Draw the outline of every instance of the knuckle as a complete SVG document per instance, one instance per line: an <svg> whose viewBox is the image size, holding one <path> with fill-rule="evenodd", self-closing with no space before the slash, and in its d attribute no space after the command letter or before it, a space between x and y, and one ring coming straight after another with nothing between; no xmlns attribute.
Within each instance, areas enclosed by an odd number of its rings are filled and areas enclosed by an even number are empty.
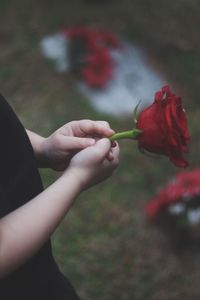
<svg viewBox="0 0 200 300"><path fill-rule="evenodd" d="M81 127L85 129L86 131L94 128L95 126L94 121L93 121L89 119L84 119L80 121L80 123Z"/></svg>
<svg viewBox="0 0 200 300"><path fill-rule="evenodd" d="M79 121L81 125L82 124L86 124L91 122L91 120L87 119L83 119Z"/></svg>
<svg viewBox="0 0 200 300"><path fill-rule="evenodd" d="M102 125L106 127L110 127L109 123L106 121L100 121Z"/></svg>
<svg viewBox="0 0 200 300"><path fill-rule="evenodd" d="M78 121L74 120L69 122L65 125L69 126L73 126L76 125Z"/></svg>
<svg viewBox="0 0 200 300"><path fill-rule="evenodd" d="M52 140L53 144L59 147L61 143L60 141L59 134L57 133L55 133L52 138Z"/></svg>

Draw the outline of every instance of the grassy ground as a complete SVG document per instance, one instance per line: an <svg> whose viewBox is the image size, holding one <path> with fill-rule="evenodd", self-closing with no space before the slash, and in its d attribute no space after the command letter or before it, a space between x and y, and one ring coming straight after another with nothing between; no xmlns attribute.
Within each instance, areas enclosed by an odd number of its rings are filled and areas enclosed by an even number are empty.
<svg viewBox="0 0 200 300"><path fill-rule="evenodd" d="M88 118L109 120L113 128L122 130L130 128L131 120L118 120L95 112L79 94L72 85L72 79L68 76L58 75L51 64L42 57L38 44L42 36L56 31L65 25L78 24L108 28L138 44L149 54L150 61L154 68L165 74L166 79L183 98L187 110L192 138L190 156L191 168L199 166L200 162L199 153L199 123L200 111L199 104L200 82L200 42L198 29L200 24L200 8L198 0L150 1L146 0L102 1L76 0L72 2L66 1L0 0L0 89L14 107L26 127L42 134L47 135L65 122L73 119ZM167 180L178 171L166 158L155 160L140 154L134 145L129 142L121 142L121 164L111 180L84 193L76 202L73 208L54 235L53 242L56 258L62 270L72 281L81 297L86 300L130 300L134 299L139 300L147 299L158 300L199 299L200 256L192 253L180 257L173 252L167 240L159 230L149 225L144 215L143 206ZM45 186L54 181L58 175L45 169L42 173Z"/></svg>

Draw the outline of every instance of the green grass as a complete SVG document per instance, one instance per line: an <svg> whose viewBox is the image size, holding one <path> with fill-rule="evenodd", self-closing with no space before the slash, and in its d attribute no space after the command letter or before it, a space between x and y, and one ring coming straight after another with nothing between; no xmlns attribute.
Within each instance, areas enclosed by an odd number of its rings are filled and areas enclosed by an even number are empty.
<svg viewBox="0 0 200 300"><path fill-rule="evenodd" d="M57 74L52 65L42 57L38 45L41 37L56 31L65 25L78 24L108 28L136 43L149 54L149 61L156 70L163 73L166 79L183 98L184 105L189 112L188 117L192 139L189 157L191 164L190 169L199 166L200 162L199 122L200 116L199 100L200 88L200 42L198 29L200 24L200 7L197 0L183 0L167 1L161 0L87 1L76 0L72 2L62 0L58 1L9 0L5 1L0 0L1 27L0 32L1 43L0 66L0 79L1 91L14 107L26 127L46 136L63 124L71 120L85 118L109 120L114 130L130 129L132 120L121 120L96 112L77 91L72 84L73 80L70 76ZM133 300L178 300L199 299L200 260L197 254L179 258L174 254L166 238L159 230L148 223L143 210L145 204L168 179L179 171L165 158L155 159L142 155L138 150L135 142L121 141L121 164L113 177L103 184L85 192L79 197L68 215L60 225L53 237L54 253L62 271L71 279L79 294L86 300ZM49 170L42 170L41 173L45 187L52 183L59 175Z"/></svg>

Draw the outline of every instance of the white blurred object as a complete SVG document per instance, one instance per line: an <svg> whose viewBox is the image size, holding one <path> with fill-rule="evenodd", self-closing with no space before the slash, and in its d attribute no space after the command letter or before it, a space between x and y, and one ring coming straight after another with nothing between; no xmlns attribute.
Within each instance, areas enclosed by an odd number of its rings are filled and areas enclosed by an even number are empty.
<svg viewBox="0 0 200 300"><path fill-rule="evenodd" d="M122 43L122 48L119 50L115 50L111 52L115 65L113 72L113 78L108 83L107 87L100 89L95 89L90 87L83 82L78 82L77 86L80 92L85 96L95 109L103 113L104 113L120 117L124 117L130 115L139 101L142 100L139 109L143 108L153 102L155 92L161 89L161 88L165 83L162 77L154 72L147 63L145 56L140 49L129 43ZM52 36L48 36L42 39L41 44L41 48L43 53L46 57L55 61L56 69L60 72L66 72L70 70L69 54L69 40L61 34L57 34Z"/></svg>
<svg viewBox="0 0 200 300"><path fill-rule="evenodd" d="M138 48L127 43L122 45L123 50L116 50L111 53L116 65L113 72L113 78L105 89L92 89L82 82L78 86L80 90L89 100L94 107L101 112L117 116L124 116L132 114L133 110L140 100L142 100L139 109L153 102L155 92L161 88L164 84L164 80L159 77L147 64L144 56Z"/></svg>
<svg viewBox="0 0 200 300"><path fill-rule="evenodd" d="M195 208L197 209L190 209L188 212L187 217L188 215L188 219L190 223L190 224L195 225L199 224L200 222L200 208Z"/></svg>
<svg viewBox="0 0 200 300"><path fill-rule="evenodd" d="M65 72L69 71L70 64L69 63L69 58L68 51L69 47L68 46L69 40L65 38L62 34L54 34L56 35L47 36L42 39L40 43L41 48L42 52L46 58L47 58L54 61L57 71L61 72Z"/></svg>
<svg viewBox="0 0 200 300"><path fill-rule="evenodd" d="M173 204L168 207L168 210L170 214L174 215L178 215L182 214L185 210L185 205L182 203L175 203L177 204Z"/></svg>

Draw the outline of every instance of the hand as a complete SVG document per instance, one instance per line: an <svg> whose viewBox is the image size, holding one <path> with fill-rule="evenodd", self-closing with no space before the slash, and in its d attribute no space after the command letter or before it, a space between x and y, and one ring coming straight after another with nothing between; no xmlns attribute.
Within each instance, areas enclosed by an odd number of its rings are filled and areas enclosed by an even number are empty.
<svg viewBox="0 0 200 300"><path fill-rule="evenodd" d="M81 121L73 121L66 124L57 130L51 135L42 142L41 149L42 154L41 159L44 165L50 167L55 170L60 171L64 171L69 164L71 159L76 153L85 148L89 146L94 145L97 139L104 137L108 137L114 134L114 131L112 130L107 122L103 121L79 120ZM108 160L112 160L112 154L110 149L107 154ZM113 142L112 146L116 145Z"/></svg>
<svg viewBox="0 0 200 300"><path fill-rule="evenodd" d="M77 154L73 157L71 161L69 166L68 171L74 172L76 180L80 180L81 188L83 190L104 180L111 176L113 172L117 166L119 162L119 147L117 143L113 149L109 140L104 138L97 141L95 145L88 147ZM110 159L108 159L108 153L110 153Z"/></svg>

